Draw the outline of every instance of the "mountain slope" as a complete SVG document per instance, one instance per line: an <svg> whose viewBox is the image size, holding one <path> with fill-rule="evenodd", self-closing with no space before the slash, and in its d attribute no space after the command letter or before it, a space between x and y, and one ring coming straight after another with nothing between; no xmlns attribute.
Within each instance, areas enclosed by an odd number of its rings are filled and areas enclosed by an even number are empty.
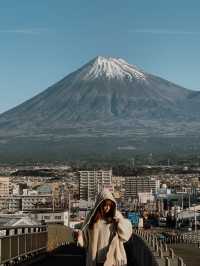
<svg viewBox="0 0 200 266"><path fill-rule="evenodd" d="M129 64L123 60L109 57L97 57L92 60L82 67L64 78L41 93L20 105L0 115L0 160L39 160L45 159L56 160L84 158L88 156L102 158L120 156L132 156L139 153L154 152L159 154L163 152L184 154L189 153L193 154L198 149L200 126L200 94L182 87L156 76L147 73L135 66ZM194 137L196 139L194 147Z"/></svg>
<svg viewBox="0 0 200 266"><path fill-rule="evenodd" d="M190 91L165 80L146 73L120 59L97 57L78 70L69 75L40 94L15 108L5 113L0 116L0 128L14 129L32 129L53 128L66 127L70 124L98 121L103 123L117 119L133 120L138 119L179 119L185 116L180 107L181 102L187 98L190 93Z"/></svg>

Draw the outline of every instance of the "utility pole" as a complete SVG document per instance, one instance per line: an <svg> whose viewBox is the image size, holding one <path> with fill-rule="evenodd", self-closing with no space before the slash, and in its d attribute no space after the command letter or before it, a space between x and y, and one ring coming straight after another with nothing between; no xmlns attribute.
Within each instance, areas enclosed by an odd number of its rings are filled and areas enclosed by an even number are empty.
<svg viewBox="0 0 200 266"><path fill-rule="evenodd" d="M53 214L55 210L55 204L54 193L53 191L52 199L53 207L52 205L53 209Z"/></svg>
<svg viewBox="0 0 200 266"><path fill-rule="evenodd" d="M68 227L70 227L70 219L71 207L70 194L70 190L68 190Z"/></svg>
<svg viewBox="0 0 200 266"><path fill-rule="evenodd" d="M195 234L197 230L197 224L196 213L196 209L194 204L194 215L195 229Z"/></svg>
<svg viewBox="0 0 200 266"><path fill-rule="evenodd" d="M182 194L182 211L183 209L183 192Z"/></svg>
<svg viewBox="0 0 200 266"><path fill-rule="evenodd" d="M190 191L189 194L189 200L188 198L189 202L189 210L191 205L190 196Z"/></svg>

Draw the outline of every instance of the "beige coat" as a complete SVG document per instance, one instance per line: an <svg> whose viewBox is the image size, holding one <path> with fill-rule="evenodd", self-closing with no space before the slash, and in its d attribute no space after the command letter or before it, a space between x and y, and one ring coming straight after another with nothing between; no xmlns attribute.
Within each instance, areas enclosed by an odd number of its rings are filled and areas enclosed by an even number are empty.
<svg viewBox="0 0 200 266"><path fill-rule="evenodd" d="M89 224L91 219L95 213L99 205L106 199L112 200L115 204L115 217L118 221L116 232L111 241L109 247L107 246L108 250L105 262L104 261L104 266L127 266L127 260L125 251L123 243L129 240L132 234L132 226L129 220L124 218L120 212L116 210L116 202L111 193L107 191L102 191L98 196L94 207L90 213L87 217L84 223L80 235L79 233L78 243L82 246L86 248L87 252L86 262L86 266L96 266L96 260L98 245L97 246L99 236L98 232L94 229L89 229Z"/></svg>

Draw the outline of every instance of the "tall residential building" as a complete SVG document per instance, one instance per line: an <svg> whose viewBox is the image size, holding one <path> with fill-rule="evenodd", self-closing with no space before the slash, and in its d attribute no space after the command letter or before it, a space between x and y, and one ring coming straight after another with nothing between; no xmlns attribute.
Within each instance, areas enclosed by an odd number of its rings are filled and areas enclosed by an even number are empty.
<svg viewBox="0 0 200 266"><path fill-rule="evenodd" d="M160 181L154 178L150 177L140 177L130 176L125 178L125 200L134 199L138 197L138 193L145 192L152 192L152 194L155 194L159 188L160 186Z"/></svg>
<svg viewBox="0 0 200 266"><path fill-rule="evenodd" d="M92 201L94 201L98 193L104 188L106 188L110 190L112 186L112 170L95 170L91 171L79 171L80 179L79 187L80 197L81 200Z"/></svg>
<svg viewBox="0 0 200 266"><path fill-rule="evenodd" d="M1 176L0 177L0 197L5 197L9 196L10 188L10 184L9 177Z"/></svg>

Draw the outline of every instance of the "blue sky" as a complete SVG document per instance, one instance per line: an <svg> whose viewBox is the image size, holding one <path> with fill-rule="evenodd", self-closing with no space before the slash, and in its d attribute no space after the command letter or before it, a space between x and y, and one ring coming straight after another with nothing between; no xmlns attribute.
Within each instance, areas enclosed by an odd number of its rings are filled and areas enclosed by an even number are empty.
<svg viewBox="0 0 200 266"><path fill-rule="evenodd" d="M30 98L38 93L98 55L106 55L123 58L132 64L139 66L147 72L160 76L190 89L200 89L200 0L151 0L123 0L44 0L0 0L0 113L5 111Z"/></svg>

